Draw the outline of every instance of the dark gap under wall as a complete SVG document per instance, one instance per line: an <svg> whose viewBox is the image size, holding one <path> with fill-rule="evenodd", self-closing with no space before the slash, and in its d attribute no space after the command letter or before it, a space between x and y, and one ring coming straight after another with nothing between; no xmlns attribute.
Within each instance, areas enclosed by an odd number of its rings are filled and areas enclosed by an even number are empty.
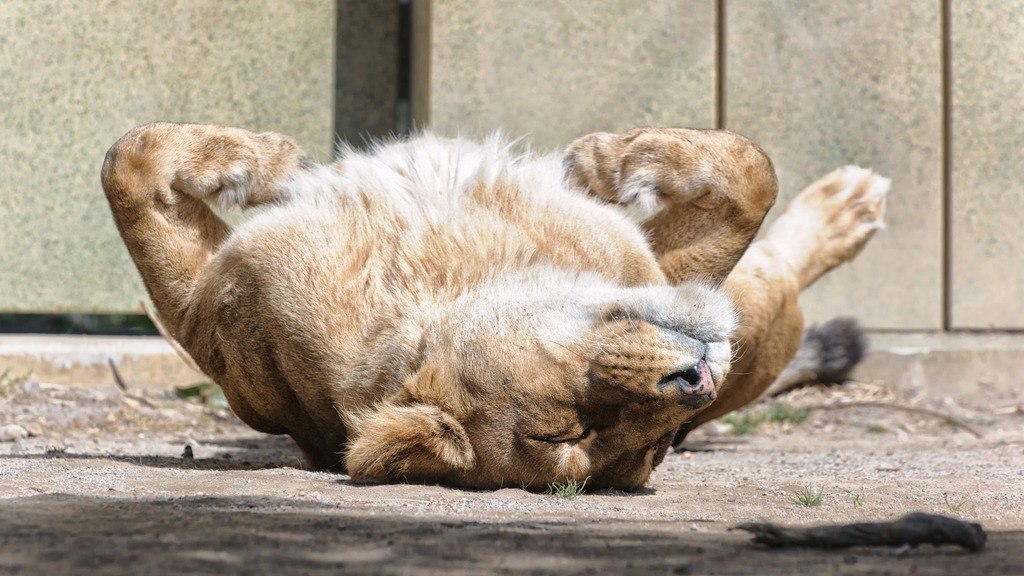
<svg viewBox="0 0 1024 576"><path fill-rule="evenodd" d="M158 331L146 315L134 314L46 314L8 313L0 315L0 334L40 334L63 335L157 335Z"/></svg>

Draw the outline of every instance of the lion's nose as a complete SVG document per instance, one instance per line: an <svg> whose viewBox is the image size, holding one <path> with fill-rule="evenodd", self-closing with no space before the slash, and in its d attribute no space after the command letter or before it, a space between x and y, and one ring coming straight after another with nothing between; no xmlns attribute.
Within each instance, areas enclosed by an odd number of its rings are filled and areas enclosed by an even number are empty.
<svg viewBox="0 0 1024 576"><path fill-rule="evenodd" d="M673 372L664 377L659 383L658 388L666 392L671 389L679 390L679 403L690 408L700 408L716 399L717 395L709 367L703 359L692 366L683 370Z"/></svg>

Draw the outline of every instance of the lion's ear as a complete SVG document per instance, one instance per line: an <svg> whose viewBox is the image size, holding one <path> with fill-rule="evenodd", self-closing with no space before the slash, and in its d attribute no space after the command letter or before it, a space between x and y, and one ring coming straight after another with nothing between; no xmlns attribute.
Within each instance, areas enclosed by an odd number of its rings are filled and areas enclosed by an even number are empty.
<svg viewBox="0 0 1024 576"><path fill-rule="evenodd" d="M446 412L458 418L464 418L468 411L470 403L466 390L445 364L436 361L432 361L425 364L405 380L402 391L396 400L398 404L407 404L422 403L441 407Z"/></svg>
<svg viewBox="0 0 1024 576"><path fill-rule="evenodd" d="M354 482L417 480L438 480L454 470L467 470L475 464L473 448L463 427L451 416L435 406L424 404L401 406L385 403L370 412L347 417L347 427L351 438L345 461L348 472Z"/></svg>

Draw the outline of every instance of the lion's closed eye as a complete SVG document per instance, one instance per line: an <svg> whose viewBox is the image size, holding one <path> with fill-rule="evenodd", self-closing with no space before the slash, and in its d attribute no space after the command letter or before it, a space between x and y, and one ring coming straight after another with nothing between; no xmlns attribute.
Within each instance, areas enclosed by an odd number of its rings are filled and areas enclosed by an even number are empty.
<svg viewBox="0 0 1024 576"><path fill-rule="evenodd" d="M554 433L548 434L528 435L527 437L532 440L550 444L559 444L580 442L591 438L596 435L597 431L594 427L587 427L580 430L580 426L576 426Z"/></svg>

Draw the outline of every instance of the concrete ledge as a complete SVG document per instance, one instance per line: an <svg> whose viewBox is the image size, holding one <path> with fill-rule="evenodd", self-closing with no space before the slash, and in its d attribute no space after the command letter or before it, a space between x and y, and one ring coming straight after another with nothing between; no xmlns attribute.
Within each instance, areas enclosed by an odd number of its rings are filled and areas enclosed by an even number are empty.
<svg viewBox="0 0 1024 576"><path fill-rule="evenodd" d="M981 394L1020 398L1024 393L1024 333L943 333L939 332L899 333L870 333L870 351L867 358L854 372L855 379L866 381L878 380L902 389L922 389L930 394L963 397Z"/></svg>
<svg viewBox="0 0 1024 576"><path fill-rule="evenodd" d="M89 387L106 387L116 385L108 362L113 361L131 390L165 390L209 379L190 368L162 337L112 337L90 336L16 335L2 335L0 339L0 374L7 372L7 378L29 377L48 383Z"/></svg>
<svg viewBox="0 0 1024 576"><path fill-rule="evenodd" d="M1024 394L1024 334L920 333L870 333L871 352L854 373L856 380L881 381L903 389L920 389L930 394L960 397L967 397L979 394L1019 397ZM205 376L192 371L160 337L128 337L0 335L0 373L8 370L8 377L30 376L44 382L91 387L105 387L115 384L107 361L113 361L130 387L142 390L163 390L204 380Z"/></svg>

